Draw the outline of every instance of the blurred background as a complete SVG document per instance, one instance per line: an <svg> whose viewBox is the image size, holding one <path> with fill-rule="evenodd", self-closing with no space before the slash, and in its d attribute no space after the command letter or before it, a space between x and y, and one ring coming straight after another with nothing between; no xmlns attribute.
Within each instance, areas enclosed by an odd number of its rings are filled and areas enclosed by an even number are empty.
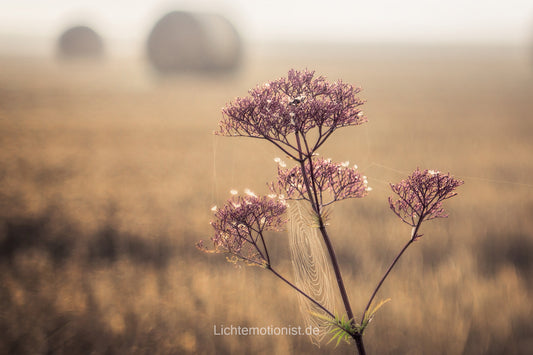
<svg viewBox="0 0 533 355"><path fill-rule="evenodd" d="M354 311L359 317L377 281L409 237L410 230L388 210L389 182L399 182L417 167L449 172L465 181L457 196L446 202L450 217L423 225L424 237L409 249L377 297L393 299L382 308L365 334L367 351L372 354L528 354L533 346L533 177L533 6L530 1L390 1L358 2L341 0L319 1L121 1L7 0L0 2L0 331L0 354L107 354L353 353L353 346L324 344L318 349L306 336L215 336L213 326L303 326L295 293L263 269L230 265L222 255L204 255L193 246L199 239L210 240L211 206L225 202L231 189L268 193L266 183L275 179L277 150L263 141L212 136L221 117L220 108L256 85L285 76L290 68L316 70L317 74L362 87L367 124L339 130L323 148L322 155L357 164L374 190L364 199L342 202L333 208L330 228ZM276 268L289 279L293 278L286 233L277 233L269 239Z"/></svg>

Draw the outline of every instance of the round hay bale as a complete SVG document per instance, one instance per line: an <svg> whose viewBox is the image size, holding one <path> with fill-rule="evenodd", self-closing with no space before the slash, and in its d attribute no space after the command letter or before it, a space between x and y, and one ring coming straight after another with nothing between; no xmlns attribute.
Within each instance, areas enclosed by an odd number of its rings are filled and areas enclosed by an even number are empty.
<svg viewBox="0 0 533 355"><path fill-rule="evenodd" d="M206 36L203 28L196 18L190 13L181 11L175 11L165 15L156 23L149 36L147 43L148 58L154 68L163 73L183 71L194 69L200 69L205 65L201 62L204 60L204 49L206 46Z"/></svg>
<svg viewBox="0 0 533 355"><path fill-rule="evenodd" d="M205 49L205 53L207 61L205 70L216 70L225 71L237 69L241 61L242 51L242 42L239 33L230 21L221 15L212 13L205 13L196 15L203 27L208 39L208 44Z"/></svg>
<svg viewBox="0 0 533 355"><path fill-rule="evenodd" d="M192 71L224 71L236 68L240 60L241 50L241 42L236 30L228 20L220 15L214 14L199 14L182 11L173 11L162 17L155 25L148 38L147 45L148 58L153 67L158 71L165 74Z"/></svg>
<svg viewBox="0 0 533 355"><path fill-rule="evenodd" d="M92 29L86 26L77 26L67 29L60 37L58 43L58 53L61 57L68 58L97 58L103 56L103 42L100 36Z"/></svg>

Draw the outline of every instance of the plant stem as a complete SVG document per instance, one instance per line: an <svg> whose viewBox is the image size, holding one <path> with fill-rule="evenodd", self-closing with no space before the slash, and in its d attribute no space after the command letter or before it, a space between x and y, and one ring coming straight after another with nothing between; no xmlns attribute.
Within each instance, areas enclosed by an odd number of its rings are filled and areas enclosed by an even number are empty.
<svg viewBox="0 0 533 355"><path fill-rule="evenodd" d="M322 219L319 215L319 228L323 237L325 243L331 260L335 275L338 286L340 291L344 306L347 313L348 319L351 319L354 323L354 317L344 284L339 265L338 264L335 252L328 234Z"/></svg>
<svg viewBox="0 0 533 355"><path fill-rule="evenodd" d="M354 321L353 312L351 308L340 270L334 250L322 218L321 213L320 202L318 198L313 166L312 155L308 152L307 158L308 158L310 166L309 172L311 176L307 177L304 158L300 163L303 178L311 205L317 216L319 223L319 227L328 251L333 267L339 289L348 318ZM298 133L296 131L296 139L298 147L300 151L300 156L302 157L301 149L302 149Z"/></svg>
<svg viewBox="0 0 533 355"><path fill-rule="evenodd" d="M354 336L354 338L357 348L359 355L366 355L366 353L363 342L362 334L360 333L356 333Z"/></svg>
<svg viewBox="0 0 533 355"><path fill-rule="evenodd" d="M366 315L372 303L380 288L389 274L393 268L405 251L416 239L417 233L423 219L424 218L419 218L418 222L413 232L410 240L406 243L387 270L375 289L366 306L361 319L361 324L363 324Z"/></svg>
<svg viewBox="0 0 533 355"><path fill-rule="evenodd" d="M267 268L269 270L286 283L291 287L308 299L310 301L321 309L333 319L335 319L335 318L334 314L323 306L296 286L286 279L276 271L269 265Z"/></svg>
<svg viewBox="0 0 533 355"><path fill-rule="evenodd" d="M348 317L353 325L355 325L355 321L353 313L345 287L334 249L326 229L321 213L321 202L318 197L315 180L312 156L312 152L310 151L303 133L302 136L308 153L305 156L309 161L310 167L309 171L311 176L307 176L306 172L304 154L302 152L302 148L298 130L295 135L300 159L300 164L303 178L307 191L311 205L317 216L319 224L319 228L327 248L334 271L336 279L343 303ZM357 333L353 335L357 348L360 355L365 355L366 353L364 347L361 333Z"/></svg>
<svg viewBox="0 0 533 355"><path fill-rule="evenodd" d="M319 214L319 228L322 235L328 251L335 274L337 283L339 288L345 309L348 317L351 321L352 325L355 325L355 321L353 313L346 290L344 284L339 265L338 264L336 255L322 218ZM356 345L359 355L367 355L365 350L361 333L356 333L352 335L352 336L355 341Z"/></svg>
<svg viewBox="0 0 533 355"><path fill-rule="evenodd" d="M348 318L351 320L352 325L355 325L355 320L344 284L340 269L334 249L326 229L321 213L321 206L318 198L313 166L312 155L307 146L307 154L306 158L309 160L310 168L310 176L308 177L306 173L305 162L303 158L302 148L298 132L296 132L296 140L300 156L300 164L303 178L311 205L317 216L319 224L319 228L328 251L335 275L338 286ZM365 353L364 346L362 340L362 334L357 333L353 336L357 346L360 355L364 355Z"/></svg>
<svg viewBox="0 0 533 355"><path fill-rule="evenodd" d="M267 247L266 248L266 244L263 236L262 233L259 233L259 235L261 239L264 249L266 256L267 263L270 265L270 259Z"/></svg>

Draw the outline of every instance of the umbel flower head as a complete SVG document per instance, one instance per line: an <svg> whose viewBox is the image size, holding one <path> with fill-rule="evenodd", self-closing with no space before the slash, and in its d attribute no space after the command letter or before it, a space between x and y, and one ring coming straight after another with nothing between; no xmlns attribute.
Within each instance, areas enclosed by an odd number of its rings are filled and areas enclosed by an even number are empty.
<svg viewBox="0 0 533 355"><path fill-rule="evenodd" d="M245 136L265 139L273 143L293 158L298 158L298 152L302 152L303 147L298 144L292 136L297 134L305 137L312 128L317 128L318 132L313 137L313 141L307 141L307 152L309 157L338 128L348 126L358 125L368 121L359 108L364 102L357 97L360 89L339 81L331 83L326 81L324 77L314 77L314 71L302 71L290 70L287 78L281 78L250 90L247 97L235 99L222 110L223 118L219 125L219 129L216 134L228 136Z"/></svg>
<svg viewBox="0 0 533 355"><path fill-rule="evenodd" d="M314 177L315 185L317 189L319 202L320 206L323 207L340 200L351 198L357 198L364 197L370 189L366 177L361 175L357 170L356 166L350 167L348 162L338 163L334 163L330 159L314 158L306 161L305 166L305 175ZM300 165L289 168L285 168L284 164L278 164L278 179L276 183L271 184L271 190L278 193L286 194L288 199L297 199L309 200L309 196L302 172L302 168Z"/></svg>
<svg viewBox="0 0 533 355"><path fill-rule="evenodd" d="M397 184L391 184L391 190L400 197L395 200L389 196L389 205L393 212L404 222L414 227L423 220L428 220L436 218L444 218L448 216L445 212L442 206L443 201L456 195L455 189L465 182L455 178L449 174L444 174L438 171L432 170L424 170L422 171L417 168L408 178Z"/></svg>
<svg viewBox="0 0 533 355"><path fill-rule="evenodd" d="M281 229L285 222L283 215L287 208L285 201L274 196L265 196L259 197L248 190L246 195L242 196L235 195L231 198L220 208L213 207L214 219L210 222L214 230L214 235L211 239L215 248L211 251L205 247L202 240L197 245L200 249L206 252L224 253L228 254L228 260L234 262L241 260L249 264L267 266L270 262L263 235L264 231L276 231Z"/></svg>

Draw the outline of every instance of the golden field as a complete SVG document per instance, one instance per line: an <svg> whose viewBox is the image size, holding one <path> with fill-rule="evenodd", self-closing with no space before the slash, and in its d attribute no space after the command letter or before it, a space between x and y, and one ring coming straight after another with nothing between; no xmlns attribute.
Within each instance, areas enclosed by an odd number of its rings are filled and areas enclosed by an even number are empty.
<svg viewBox="0 0 533 355"><path fill-rule="evenodd" d="M380 310L364 337L369 354L526 354L533 346L533 139L533 64L526 49L506 47L400 46L366 46L289 49L274 53L268 48L249 53L242 69L234 75L183 75L168 79L155 77L141 60L116 59L94 63L58 63L49 59L0 57L0 332L0 354L253 354L354 353L351 344L313 346L306 336L215 336L214 326L303 326L295 293L265 270L228 264L222 255L206 255L194 248L198 239L210 240L210 208L228 198L230 189L267 193L266 183L275 178L276 166L272 158L282 155L266 142L242 138L214 137L222 106L254 85L286 75L289 68L316 70L318 74L362 87L368 124L339 130L323 148L322 155L357 164L374 190L364 199L344 201L333 208L330 228L354 311L359 317L380 276L409 237L410 229L388 210L389 182L398 182L417 167L448 171L465 181L457 196L446 202L449 218L427 222L422 228L423 238L407 251L377 297L393 299ZM272 234L273 263L287 278L292 279L286 234Z"/></svg>

